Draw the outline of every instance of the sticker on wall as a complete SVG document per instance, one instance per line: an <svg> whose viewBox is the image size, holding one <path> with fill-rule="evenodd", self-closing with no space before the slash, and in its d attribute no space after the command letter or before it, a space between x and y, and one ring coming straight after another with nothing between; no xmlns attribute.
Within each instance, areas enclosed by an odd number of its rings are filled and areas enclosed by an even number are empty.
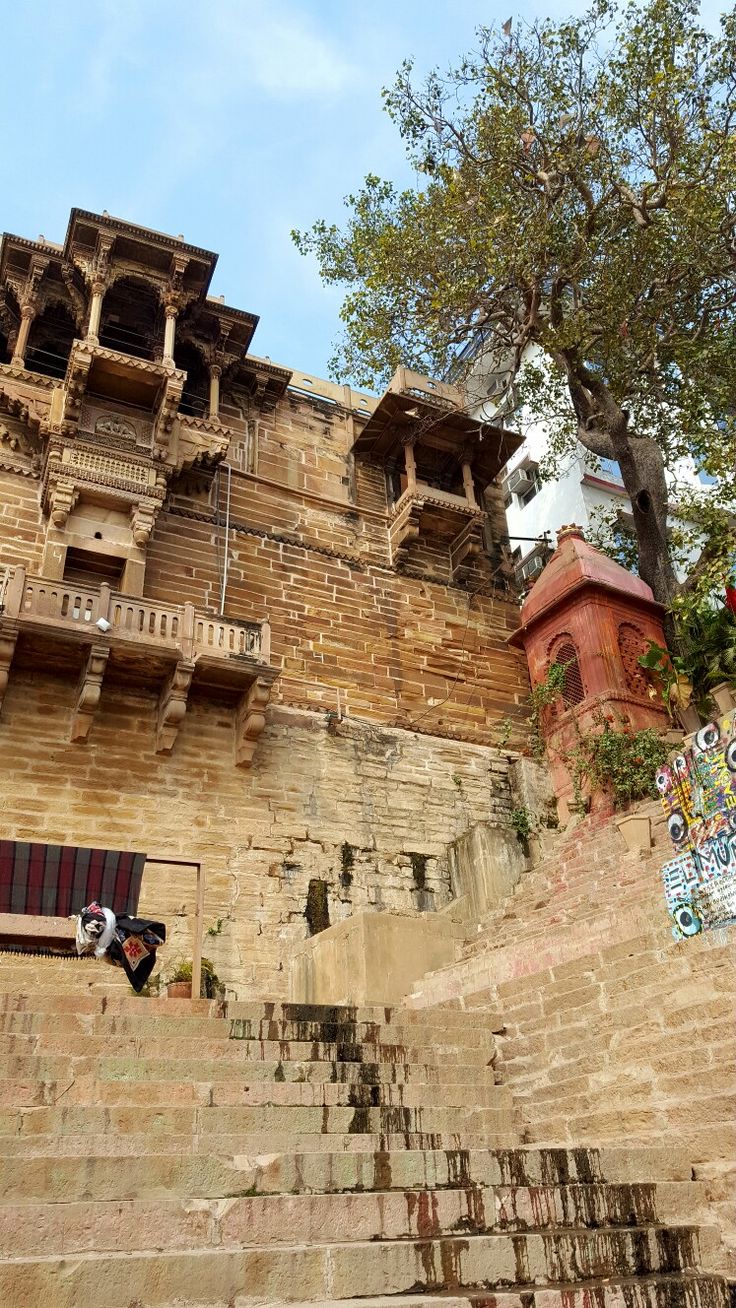
<svg viewBox="0 0 736 1308"><path fill-rule="evenodd" d="M662 869L665 898L675 939L687 939L708 930L736 924L736 713L731 713L719 723L709 723L695 734L691 748L680 753L657 773L656 780L668 829L676 854Z"/></svg>

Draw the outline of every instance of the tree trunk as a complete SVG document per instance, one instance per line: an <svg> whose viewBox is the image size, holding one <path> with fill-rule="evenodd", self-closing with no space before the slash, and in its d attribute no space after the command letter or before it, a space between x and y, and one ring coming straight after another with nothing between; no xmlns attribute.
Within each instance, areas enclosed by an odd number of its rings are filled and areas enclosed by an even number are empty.
<svg viewBox="0 0 736 1308"><path fill-rule="evenodd" d="M642 578L652 589L655 599L667 608L663 624L671 652L676 652L677 640L675 626L670 611L671 605L680 588L672 562L667 532L668 491L661 450L653 439L638 437L627 431L610 433L625 487L630 499L639 555L639 571Z"/></svg>

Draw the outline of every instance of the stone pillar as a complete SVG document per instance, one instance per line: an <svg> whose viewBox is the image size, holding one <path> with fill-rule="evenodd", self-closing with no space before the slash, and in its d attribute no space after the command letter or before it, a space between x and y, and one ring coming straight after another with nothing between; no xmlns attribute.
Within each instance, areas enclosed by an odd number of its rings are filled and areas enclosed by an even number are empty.
<svg viewBox="0 0 736 1308"><path fill-rule="evenodd" d="M31 325L36 316L37 309L35 303L24 303L21 308L21 321L12 359L12 364L17 367L25 367L25 357Z"/></svg>
<svg viewBox="0 0 736 1308"><path fill-rule="evenodd" d="M216 419L219 415L220 387L220 381L222 370L219 365L211 365L209 369L210 384L209 401L209 416Z"/></svg>
<svg viewBox="0 0 736 1308"><path fill-rule="evenodd" d="M95 282L92 286L92 294L86 340L94 344L98 343L102 307L105 290L105 284L100 282Z"/></svg>
<svg viewBox="0 0 736 1308"><path fill-rule="evenodd" d="M177 311L174 305L165 305L165 329L163 359L163 363L173 363L174 359L175 338L175 334Z"/></svg>

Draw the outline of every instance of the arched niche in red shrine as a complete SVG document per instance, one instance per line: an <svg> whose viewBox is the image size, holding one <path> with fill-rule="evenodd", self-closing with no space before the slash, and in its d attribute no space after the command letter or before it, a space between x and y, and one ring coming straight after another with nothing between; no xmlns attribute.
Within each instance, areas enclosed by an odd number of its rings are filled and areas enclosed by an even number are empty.
<svg viewBox="0 0 736 1308"><path fill-rule="evenodd" d="M521 607L521 625L510 638L510 643L525 649L532 687L544 682L553 663L566 665L562 702L546 714L543 726L556 791L565 817L572 798L572 781L560 757L574 748L579 735L595 730L602 712L613 716L615 724L637 730L647 727L666 728L666 714L660 700L650 698L650 683L637 660L653 640L664 647L663 606L655 601L650 586L586 542L582 528L572 525L560 528L556 550ZM606 805L603 797L593 797L593 807Z"/></svg>

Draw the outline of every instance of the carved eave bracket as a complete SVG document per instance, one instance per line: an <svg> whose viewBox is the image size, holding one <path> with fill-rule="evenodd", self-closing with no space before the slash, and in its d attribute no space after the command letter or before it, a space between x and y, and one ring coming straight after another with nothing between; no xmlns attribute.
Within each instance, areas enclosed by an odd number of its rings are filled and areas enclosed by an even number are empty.
<svg viewBox="0 0 736 1308"><path fill-rule="evenodd" d="M186 471L198 468L204 471L214 467L226 456L230 439L230 431L218 418L205 418L199 419L187 417L179 420L178 430L179 434L176 462L177 470Z"/></svg>
<svg viewBox="0 0 736 1308"><path fill-rule="evenodd" d="M166 460L170 452L170 438L181 399L186 374L180 370L172 368L162 382L158 412L154 430L154 457L160 460Z"/></svg>
<svg viewBox="0 0 736 1308"><path fill-rule="evenodd" d="M109 649L106 645L96 644L91 646L81 673L77 691L76 703L72 723L71 742L85 742L88 738L91 726L100 701L102 684L109 656Z"/></svg>
<svg viewBox="0 0 736 1308"><path fill-rule="evenodd" d="M247 768L251 766L257 742L264 729L266 721L266 714L271 692L272 679L258 677L243 695L236 709L235 726L235 761L237 766Z"/></svg>
<svg viewBox="0 0 736 1308"><path fill-rule="evenodd" d="M69 356L64 386L64 422L72 424L78 423L82 404L86 391L93 358L91 349L86 342L75 341Z"/></svg>
<svg viewBox="0 0 736 1308"><path fill-rule="evenodd" d="M480 514L465 525L451 543L449 548L451 577L455 580L460 579L467 569L468 564L481 555L484 547L483 534L484 515Z"/></svg>
<svg viewBox="0 0 736 1308"><path fill-rule="evenodd" d="M159 700L156 734L156 752L168 755L172 752L181 723L186 713L188 696L195 665L191 659L180 659L163 686Z"/></svg>
<svg viewBox="0 0 736 1308"><path fill-rule="evenodd" d="M390 526L389 533L389 541L392 564L399 564L405 560L409 545L419 538L424 502L421 498L409 498L405 504L400 508Z"/></svg>
<svg viewBox="0 0 736 1308"><path fill-rule="evenodd" d="M1 710L9 679L9 675L18 636L18 623L11 620L0 621L0 712Z"/></svg>

